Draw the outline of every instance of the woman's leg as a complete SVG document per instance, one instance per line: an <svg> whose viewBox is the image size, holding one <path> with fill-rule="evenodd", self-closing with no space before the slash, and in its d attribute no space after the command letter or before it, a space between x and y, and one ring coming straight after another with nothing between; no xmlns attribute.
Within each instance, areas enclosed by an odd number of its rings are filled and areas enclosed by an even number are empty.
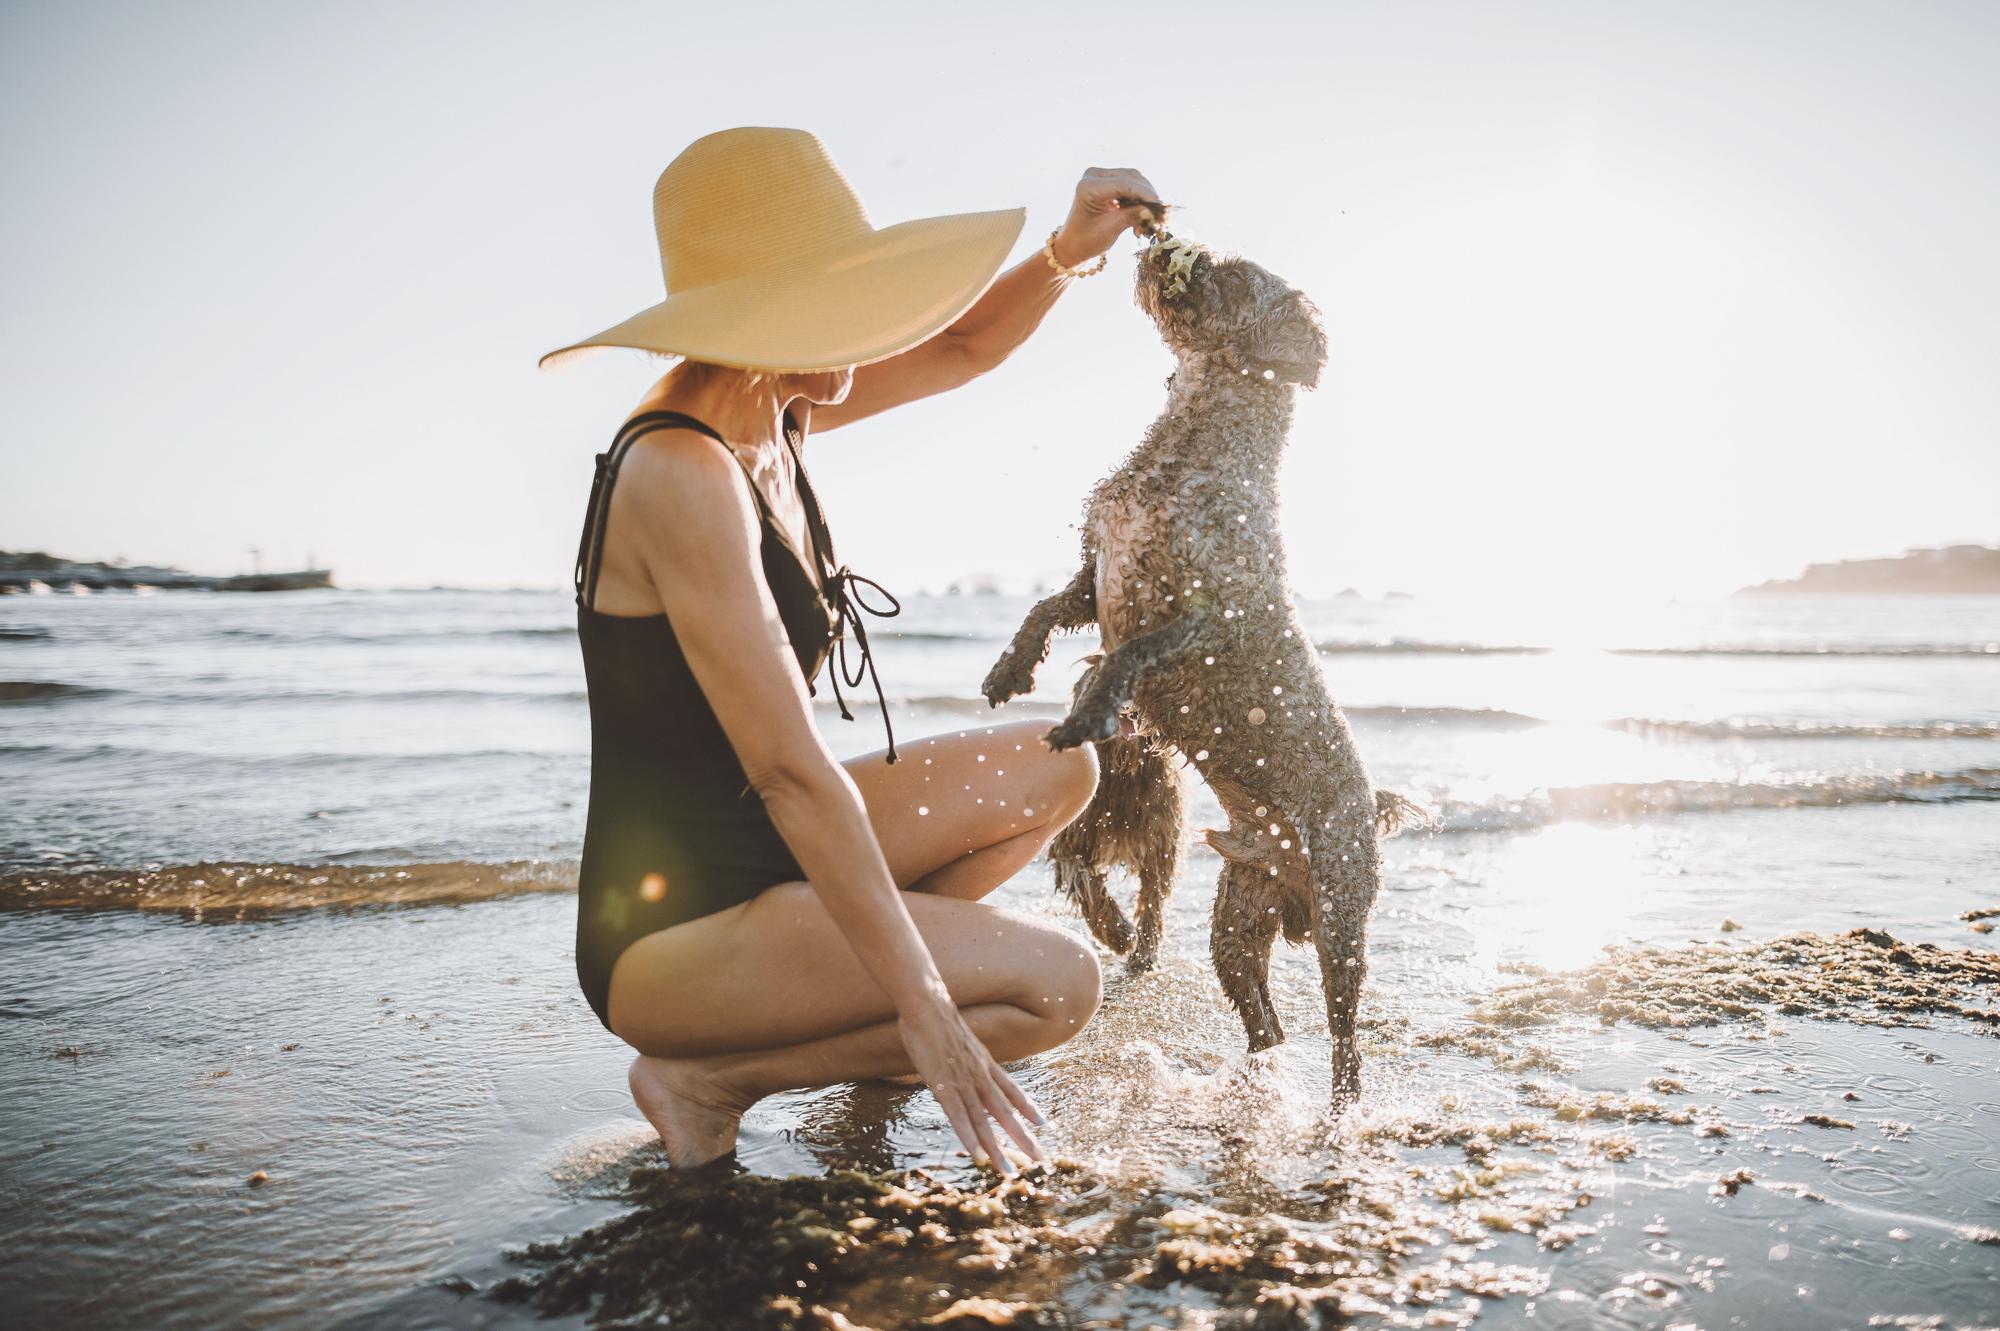
<svg viewBox="0 0 2000 1331"><path fill-rule="evenodd" d="M611 1018L616 1031L642 1055L632 1068L632 1092L678 1165L694 1165L730 1150L740 1115L757 1100L778 1091L913 1073L896 1025L896 1014L808 883L787 883L767 890L750 902L641 938L625 950L611 976ZM973 902L912 892L906 902L948 988L975 1032L1002 1062L1062 1044L1079 1030L1097 1008L1100 980L1095 953L1084 940L1041 920Z"/></svg>
<svg viewBox="0 0 2000 1331"><path fill-rule="evenodd" d="M642 1054L631 1071L632 1092L678 1165L695 1164L730 1150L741 1114L758 1099L782 1090L911 1073L891 1008L807 883L770 888L749 903L639 939L621 956L610 981L613 1027ZM907 903L951 992L975 1032L1003 1062L1041 1051L1070 1038L1094 1012L1100 992L1096 956L1084 941L1043 921L974 903L1022 867L1089 802L1097 771L1090 748L1054 753L1040 743L1044 722L978 727L909 744L893 767L875 753L849 762L896 883L913 892Z"/></svg>
<svg viewBox="0 0 2000 1331"><path fill-rule="evenodd" d="M970 727L904 744L895 765L886 764L879 750L844 763L859 788L897 885L910 890L977 901L1026 866L1089 803L1097 777L1096 751L1088 745L1057 753L1041 743L1048 721L1023 721Z"/></svg>

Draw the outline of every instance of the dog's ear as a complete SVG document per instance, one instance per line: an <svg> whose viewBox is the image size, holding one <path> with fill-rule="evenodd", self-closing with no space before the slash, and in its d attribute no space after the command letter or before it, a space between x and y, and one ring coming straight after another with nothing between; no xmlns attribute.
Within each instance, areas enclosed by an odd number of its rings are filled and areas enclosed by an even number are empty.
<svg viewBox="0 0 2000 1331"><path fill-rule="evenodd" d="M1270 312L1244 329L1232 349L1238 361L1251 372L1307 388L1315 387L1327 357L1327 341L1315 307L1303 293L1290 291Z"/></svg>

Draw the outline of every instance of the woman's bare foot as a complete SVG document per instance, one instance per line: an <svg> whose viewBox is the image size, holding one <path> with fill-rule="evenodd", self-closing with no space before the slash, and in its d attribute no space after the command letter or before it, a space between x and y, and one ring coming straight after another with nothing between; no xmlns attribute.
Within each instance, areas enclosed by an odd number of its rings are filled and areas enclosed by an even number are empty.
<svg viewBox="0 0 2000 1331"><path fill-rule="evenodd" d="M725 1087L696 1061L663 1059L641 1055L635 1058L628 1072L628 1084L636 1104L658 1133L671 1163L677 1168L694 1168L726 1155L734 1148L741 1117L752 1103Z"/></svg>

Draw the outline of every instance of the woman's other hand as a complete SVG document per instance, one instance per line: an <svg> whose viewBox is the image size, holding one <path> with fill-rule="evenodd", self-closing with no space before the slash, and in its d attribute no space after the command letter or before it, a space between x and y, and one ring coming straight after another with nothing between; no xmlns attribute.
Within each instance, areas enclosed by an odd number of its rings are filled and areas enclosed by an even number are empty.
<svg viewBox="0 0 2000 1331"><path fill-rule="evenodd" d="M1123 231L1130 230L1139 235L1143 204L1158 200L1158 192L1140 172L1129 168L1110 169L1093 167L1086 170L1078 182L1069 215L1053 241L1053 250L1058 261L1068 267L1077 267L1108 251Z"/></svg>
<svg viewBox="0 0 2000 1331"><path fill-rule="evenodd" d="M985 1155L995 1170L1006 1176L1015 1172L993 1128L996 1123L1033 1159L1046 1163L1046 1156L1024 1121L1044 1122L1036 1107L969 1028L958 1008L946 997L899 1018L899 1030L913 1066L933 1094L962 1143L975 1159Z"/></svg>

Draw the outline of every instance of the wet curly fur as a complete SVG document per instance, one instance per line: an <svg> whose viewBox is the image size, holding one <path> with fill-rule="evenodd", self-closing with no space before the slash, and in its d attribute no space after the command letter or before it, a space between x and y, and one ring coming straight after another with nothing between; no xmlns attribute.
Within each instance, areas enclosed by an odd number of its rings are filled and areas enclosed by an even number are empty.
<svg viewBox="0 0 2000 1331"><path fill-rule="evenodd" d="M1128 969L1136 974L1152 968L1157 959L1167 902L1177 873L1185 825L1185 794L1177 760L1171 749L1152 736L1120 734L1097 744L1100 779L1089 806L1057 835L1048 848L1058 889L1077 905L1094 936L1114 953L1126 955ZM1108 872L1123 867L1139 880L1135 920L1130 921L1108 889ZM1087 693L1102 655L1097 655L1075 686L1073 701Z"/></svg>
<svg viewBox="0 0 2000 1331"><path fill-rule="evenodd" d="M1088 810L1050 847L1058 879L1104 943L1150 965L1178 851L1184 807L1170 752L1194 764L1224 807L1229 825L1203 834L1224 860L1211 920L1211 961L1256 1050L1285 1038L1268 987L1269 957L1277 935L1316 944L1325 992L1336 1094L1348 1096L1360 1086L1355 1034L1369 917L1379 884L1378 839L1428 815L1402 797L1374 790L1344 715L1331 697L1316 651L1293 607L1278 519L1277 472L1292 422L1296 389L1315 386L1327 355L1315 307L1302 293L1255 263L1172 238L1140 256L1135 296L1177 358L1165 409L1124 464L1094 487L1086 509L1081 568L1066 588L1036 604L982 686L993 706L1030 690L1054 632L1098 625L1106 651L1079 684L1070 714L1048 734L1054 747L1099 744L1100 786ZM1104 871L1122 863L1142 879L1136 931L1105 892ZM1130 714L1139 737L1119 738L1120 717Z"/></svg>

